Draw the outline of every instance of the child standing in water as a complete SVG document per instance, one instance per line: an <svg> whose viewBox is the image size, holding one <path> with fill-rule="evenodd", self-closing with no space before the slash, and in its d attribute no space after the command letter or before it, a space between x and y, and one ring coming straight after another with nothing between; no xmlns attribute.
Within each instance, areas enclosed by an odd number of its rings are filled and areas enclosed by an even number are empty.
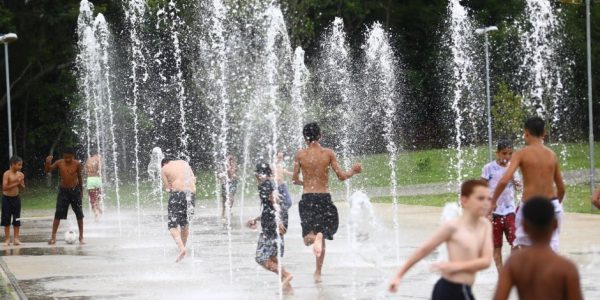
<svg viewBox="0 0 600 300"><path fill-rule="evenodd" d="M79 232L79 240L80 244L84 244L83 233L83 220L84 216L82 208L83 185L82 172L82 166L79 160L75 160L75 151L71 148L66 148L63 152L63 158L52 163L53 156L48 156L45 161L44 170L47 174L58 169L60 176L60 181L57 199L56 210L53 224L51 237L47 244L52 245L56 243L56 235L61 219L66 219L70 205L76 216Z"/></svg>
<svg viewBox="0 0 600 300"><path fill-rule="evenodd" d="M491 196L486 182L481 180L468 180L462 184L460 201L463 207L463 215L444 224L418 249L412 254L391 281L389 287L389 292L396 292L399 284L405 273L415 264L428 255L442 243L447 243L449 261L434 264L433 269L441 273L442 277L435 285L432 295L432 300L453 299L474 299L471 289L478 271L488 268L491 263L493 250L492 239L492 226L486 217L491 207Z"/></svg>
<svg viewBox="0 0 600 300"><path fill-rule="evenodd" d="M219 175L221 182L222 210L221 218L224 222L226 219L225 213L228 208L229 211L230 218L232 214L232 209L235 198L235 194L237 190L238 175L237 174L237 165L235 157L232 155L227 155L227 165L226 170Z"/></svg>
<svg viewBox="0 0 600 300"><path fill-rule="evenodd" d="M578 300L583 299L580 284L579 275L576 267L571 261L556 254L550 246L553 234L558 225L555 213L555 207L548 198L540 197L535 197L527 200L522 208L523 227L531 242L531 246L524 248L510 256L501 272L500 277L494 299L499 300L508 299L512 287L516 286L519 299L561 299Z"/></svg>
<svg viewBox="0 0 600 300"><path fill-rule="evenodd" d="M502 253L503 235L505 235L509 245L512 247L513 242L515 239L515 211L514 186L519 187L520 185L518 173L515 173L513 179L498 199L496 203L491 205L496 208L492 212L491 218L493 227L494 252L493 256L496 267L499 273L502 267ZM508 140L499 140L497 148L497 159L484 166L481 177L487 182L492 192L495 190L496 186L506 171L512 154L512 143Z"/></svg>
<svg viewBox="0 0 600 300"><path fill-rule="evenodd" d="M20 224L21 200L19 196L20 192L25 188L24 175L21 171L22 167L22 159L17 156L12 156L9 161L10 165L10 169L3 174L2 185L2 196L1 225L5 227L5 246L10 246L10 231L11 219L14 232L14 245L20 245L21 243L19 238L20 230Z"/></svg>
<svg viewBox="0 0 600 300"><path fill-rule="evenodd" d="M279 263L278 256L280 247L282 257L284 252L284 243L283 236L286 232L287 228L287 210L280 203L279 197L275 191L275 185L272 179L272 170L268 163L259 163L256 167L256 175L258 182L258 190L262 209L260 217L249 222L249 225L254 225L259 218L262 229L258 241L256 252L256 262L268 270L275 273L279 272ZM291 289L290 281L294 278L291 273L281 267L281 278L284 289Z"/></svg>

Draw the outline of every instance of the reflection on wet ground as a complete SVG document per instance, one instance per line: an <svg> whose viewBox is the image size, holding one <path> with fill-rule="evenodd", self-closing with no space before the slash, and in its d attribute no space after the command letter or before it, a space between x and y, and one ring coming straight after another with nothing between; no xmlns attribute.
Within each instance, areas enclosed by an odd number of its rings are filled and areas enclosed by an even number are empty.
<svg viewBox="0 0 600 300"><path fill-rule="evenodd" d="M59 231L57 245L47 245L52 218L24 219L22 229L24 245L0 248L0 254L28 297L32 299L73 298L166 299L176 297L182 299L230 299L253 298L278 299L278 277L262 269L254 260L258 232L242 227L238 216L233 221L230 233L217 216L216 206L198 209L193 222L187 257L180 263L175 263L176 249L159 212L143 212L141 227L137 227L137 213L133 211L122 212L121 231L117 217L108 213L101 223L86 220L86 245L65 244L62 233L74 225L74 221L64 221ZM349 239L347 223L349 214L345 203L337 203L340 214L340 227L334 241L328 241L326 258L322 283L313 283L314 260L311 249L302 244L298 213L294 205L290 214L290 227L286 238L285 266L294 274L293 295L285 295L285 299L371 299L376 298L427 299L438 276L429 272L429 264L439 260L440 252L435 252L412 270L401 284L398 295L389 295L386 291L386 284L399 266L397 262L390 204L374 205L378 225L360 233L357 239ZM564 222L562 250L579 265L586 299L600 298L600 292L594 283L600 274L598 270L600 237L593 233L591 222L599 222L600 218L578 218L578 215L567 214ZM401 206L399 210L400 230L400 255L402 261L438 226L441 209L429 207ZM495 287L497 274L493 266L479 274L473 291L479 299L490 299ZM245 210L255 212L259 208L253 207ZM505 258L509 250L505 247Z"/></svg>

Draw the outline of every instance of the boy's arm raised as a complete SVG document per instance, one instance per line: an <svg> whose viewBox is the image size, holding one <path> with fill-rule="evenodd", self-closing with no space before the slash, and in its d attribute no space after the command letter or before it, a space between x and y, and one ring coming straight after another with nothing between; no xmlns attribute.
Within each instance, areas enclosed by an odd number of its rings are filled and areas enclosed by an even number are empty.
<svg viewBox="0 0 600 300"><path fill-rule="evenodd" d="M396 292L398 284L406 272L414 266L418 262L430 253L441 244L449 239L452 233L453 229L448 222L439 228L427 241L412 254L400 269L396 275L390 283L389 288L389 292Z"/></svg>
<svg viewBox="0 0 600 300"><path fill-rule="evenodd" d="M492 226L490 222L486 220L484 223L486 227L484 236L483 245L481 256L475 259L464 261L454 261L438 263L432 266L434 270L438 270L444 273L469 272L474 273L489 267L492 261L493 253Z"/></svg>
<svg viewBox="0 0 600 300"><path fill-rule="evenodd" d="M354 175L359 173L362 171L362 167L360 164L356 164L352 166L351 170L347 172L342 169L337 160L335 153L331 150L329 150L332 168L340 181L344 181L350 178Z"/></svg>
<svg viewBox="0 0 600 300"><path fill-rule="evenodd" d="M298 185L303 185L303 180L302 182L299 178L300 172L300 165L298 157L298 152L294 158L294 164L293 168L292 183Z"/></svg>
<svg viewBox="0 0 600 300"><path fill-rule="evenodd" d="M556 186L557 192L557 197L559 198L559 202L563 203L562 202L564 198L565 193L565 189L563 180L562 175L560 171L560 168L559 163L557 158L556 160L556 164L555 168L554 181Z"/></svg>
<svg viewBox="0 0 600 300"><path fill-rule="evenodd" d="M497 286L496 291L494 296L494 300L504 300L508 299L511 290L513 285L514 285L512 276L511 271L511 260L510 257L500 272Z"/></svg>
<svg viewBox="0 0 600 300"><path fill-rule="evenodd" d="M48 173L53 171L57 169L58 164L60 160L58 160L53 163L52 162L53 156L48 156L45 161L44 168L45 173Z"/></svg>
<svg viewBox="0 0 600 300"><path fill-rule="evenodd" d="M493 207L491 211L495 210L497 200L503 192L508 184L513 180L513 176L520 164L521 152L517 151L512 157L508 167L502 178L499 181L494 191L492 202Z"/></svg>

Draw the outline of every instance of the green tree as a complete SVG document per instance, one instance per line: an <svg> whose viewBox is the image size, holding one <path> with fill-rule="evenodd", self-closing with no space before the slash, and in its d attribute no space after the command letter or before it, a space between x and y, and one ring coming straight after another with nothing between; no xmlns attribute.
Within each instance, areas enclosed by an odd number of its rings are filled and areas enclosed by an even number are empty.
<svg viewBox="0 0 600 300"><path fill-rule="evenodd" d="M492 119L492 126L494 131L494 135L500 138L504 138L515 139L522 130L522 124L525 117L525 110L522 103L522 97L509 89L508 85L504 83L500 83L497 88L497 92L493 100L493 105L491 109Z"/></svg>

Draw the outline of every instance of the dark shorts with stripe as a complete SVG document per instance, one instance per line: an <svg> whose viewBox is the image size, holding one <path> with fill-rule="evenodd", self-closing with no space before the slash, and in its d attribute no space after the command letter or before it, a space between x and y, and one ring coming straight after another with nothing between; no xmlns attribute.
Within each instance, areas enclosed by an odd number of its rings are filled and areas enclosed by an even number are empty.
<svg viewBox="0 0 600 300"><path fill-rule="evenodd" d="M337 231L339 223L339 218L337 209L333 202L329 193L304 193L299 204L299 211L302 229L302 236L304 237L310 233L322 233L325 239L332 240L334 235Z"/></svg>
<svg viewBox="0 0 600 300"><path fill-rule="evenodd" d="M82 207L81 191L79 187L73 188L67 188L59 187L57 198L56 208L55 215L55 219L66 219L68 214L68 209L70 205L77 218L79 220L84 218Z"/></svg>

